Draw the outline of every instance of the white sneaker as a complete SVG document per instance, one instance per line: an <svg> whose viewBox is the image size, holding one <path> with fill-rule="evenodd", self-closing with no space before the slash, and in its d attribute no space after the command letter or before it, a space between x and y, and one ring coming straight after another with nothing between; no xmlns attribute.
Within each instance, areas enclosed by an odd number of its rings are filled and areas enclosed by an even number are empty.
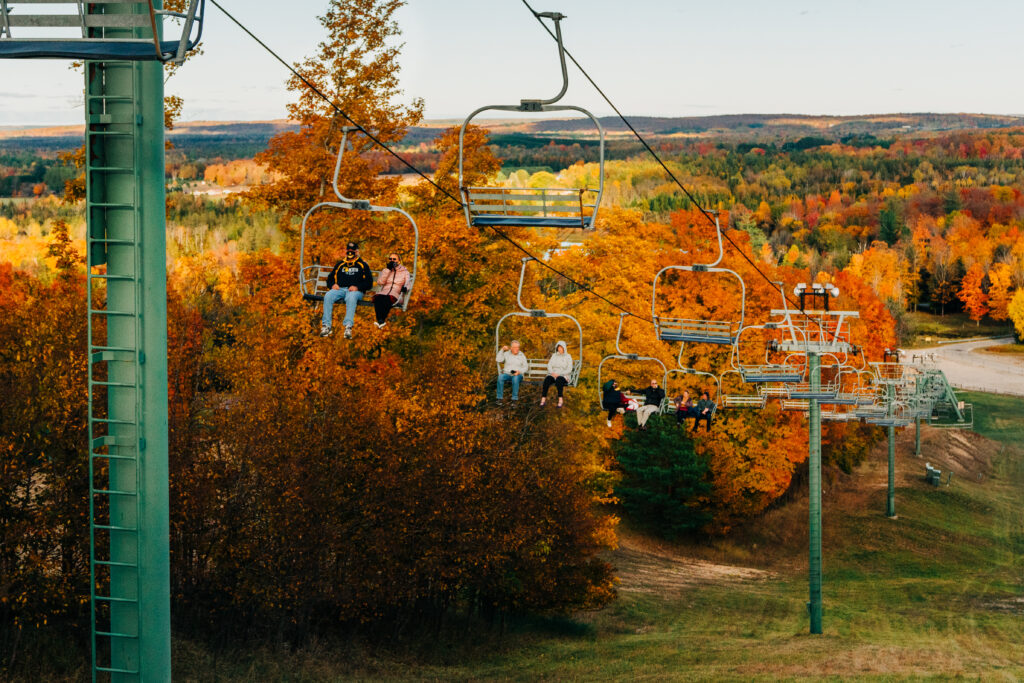
<svg viewBox="0 0 1024 683"><path fill-rule="evenodd" d="M611 420L606 420L607 426L608 428L612 427L612 423Z"/></svg>
<svg viewBox="0 0 1024 683"><path fill-rule="evenodd" d="M322 324L320 331L320 337L326 337L331 335L332 329L330 325Z"/></svg>
<svg viewBox="0 0 1024 683"><path fill-rule="evenodd" d="M347 326L346 328L345 326L344 337L346 339L351 339L352 337L352 328L351 326Z"/></svg>
<svg viewBox="0 0 1024 683"><path fill-rule="evenodd" d="M377 323L375 320L374 324L375 326L378 330L383 328L383 326L381 323Z"/></svg>

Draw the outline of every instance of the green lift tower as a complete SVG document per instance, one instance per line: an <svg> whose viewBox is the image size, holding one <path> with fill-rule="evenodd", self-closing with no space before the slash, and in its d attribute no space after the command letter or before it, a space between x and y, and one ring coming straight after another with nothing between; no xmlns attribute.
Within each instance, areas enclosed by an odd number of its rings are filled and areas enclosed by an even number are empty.
<svg viewBox="0 0 1024 683"><path fill-rule="evenodd" d="M164 12L161 1L113 0L0 0L0 59L68 59L84 61L88 309L90 532L93 680L132 681L170 681L170 647L166 269L163 84L163 62L181 61L200 39L203 13L202 0L191 0L185 13ZM179 40L163 41L163 22L170 16L179 21L182 31Z"/></svg>

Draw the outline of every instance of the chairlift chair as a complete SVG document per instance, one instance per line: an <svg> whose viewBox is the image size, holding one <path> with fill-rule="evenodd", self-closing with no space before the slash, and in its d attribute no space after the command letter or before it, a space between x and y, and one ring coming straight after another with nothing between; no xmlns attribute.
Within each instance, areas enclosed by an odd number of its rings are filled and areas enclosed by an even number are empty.
<svg viewBox="0 0 1024 683"><path fill-rule="evenodd" d="M661 368L663 377L661 386L667 389L668 379L668 370L664 363L658 358L622 352L621 347L621 335L625 318L631 314L622 311L620 318L615 344L616 353L606 356L599 362L597 380L598 401L600 405L603 398L603 365L610 360L621 360L633 362L652 362L658 364ZM640 402L644 400L643 395L622 391L628 398ZM668 410L669 400L666 389L666 396L659 407L659 412L664 413Z"/></svg>
<svg viewBox="0 0 1024 683"><path fill-rule="evenodd" d="M767 399L780 399L788 397L788 391L785 384L771 382L773 383L758 383L758 392Z"/></svg>
<svg viewBox="0 0 1024 683"><path fill-rule="evenodd" d="M577 387L582 367L583 343L583 332L579 321L573 316L567 313L553 313L540 309L531 309L524 306L521 298L527 263L536 259L532 257L523 257L521 265L521 269L517 295L517 304L520 310L507 313L499 319L495 329L495 357L499 353L501 346L501 333L503 323L508 319L514 317L543 318L549 319L564 318L572 321L577 329L577 345L571 373L567 378L568 386ZM527 355L528 369L523 378L523 382L534 383L542 383L548 373L547 367L549 358L545 357L538 357L532 358ZM502 373L500 363L498 363L498 374Z"/></svg>
<svg viewBox="0 0 1024 683"><path fill-rule="evenodd" d="M305 265L305 249L307 224L311 216L318 211L326 208L377 213L397 213L406 218L411 226L414 235L412 264L405 294L392 310L406 311L412 298L417 272L419 235L418 226L410 214L398 207L378 206L371 204L369 200L352 199L344 196L340 191L338 183L341 164L346 145L348 133L359 128L345 126L339 147L333 179L333 190L339 201L328 201L317 203L307 211L302 220L300 236L299 267L299 278L300 292L304 300L321 303L327 291L327 280L332 270L331 266L318 263ZM358 304L367 306L372 305L372 288ZM380 271L373 271L374 281L379 275Z"/></svg>
<svg viewBox="0 0 1024 683"><path fill-rule="evenodd" d="M0 59L53 59L111 61L154 61L181 64L187 55L201 41L205 12L205 0L190 0L186 12L175 12L156 8L153 0L0 0ZM165 16L182 20L181 34L174 40L161 40L162 21ZM36 5L44 5L64 12L38 11Z"/></svg>
<svg viewBox="0 0 1024 683"><path fill-rule="evenodd" d="M716 413L721 394L721 388L718 377L712 373L685 367L682 362L682 355L684 348L681 344L677 360L677 367L669 370L667 374L669 377L675 373L688 376L706 377L714 382L716 390L714 395L712 412L711 413L712 419ZM664 408L664 412L670 412L672 407L671 400L668 400ZM668 393L667 380L666 381L666 393Z"/></svg>
<svg viewBox="0 0 1024 683"><path fill-rule="evenodd" d="M781 363L771 363L770 354L779 348L776 340L769 340L765 346L764 364L746 365L742 362L741 350L743 333L749 330L756 330L777 331L781 329L781 322L771 321L759 325L750 325L742 327L737 333L732 355L730 359L735 369L739 370L745 382L752 383L779 383L798 382L803 377L804 369L802 365L798 366L788 363L788 357ZM785 306L785 297L782 282L777 282Z"/></svg>
<svg viewBox="0 0 1024 683"><path fill-rule="evenodd" d="M720 396L719 400L722 408L754 408L763 409L767 401L767 396L756 389L754 393L728 393L726 389L726 377L730 375L735 375L739 380L740 387L745 383L742 375L739 371L730 369L722 373L719 378Z"/></svg>
<svg viewBox="0 0 1024 683"><path fill-rule="evenodd" d="M554 97L546 99L522 99L518 105L486 105L472 112L462 124L459 136L458 180L463 199L465 216L470 227L515 227L573 229L593 229L603 193L605 160L605 131L597 118L586 109L573 105L557 104L567 92L568 78L560 23L565 16L556 12L537 13L538 18L550 19L554 25L562 76L562 88ZM498 186L468 186L464 185L465 133L472 120L484 111L505 111L525 113L564 111L576 111L586 116L594 123L599 135L599 162L597 187L575 188L550 187L540 188L517 188Z"/></svg>
<svg viewBox="0 0 1024 683"><path fill-rule="evenodd" d="M733 270L718 266L724 255L720 222L715 212L715 225L718 244L718 257L711 263L685 266L675 265L664 267L655 275L652 290L652 315L658 340L672 342L676 341L701 343L734 345L744 325L745 305L745 284L741 276ZM657 314L657 289L660 278L666 273L673 270L689 272L725 274L734 278L739 282L741 306L739 320L701 320L663 317Z"/></svg>

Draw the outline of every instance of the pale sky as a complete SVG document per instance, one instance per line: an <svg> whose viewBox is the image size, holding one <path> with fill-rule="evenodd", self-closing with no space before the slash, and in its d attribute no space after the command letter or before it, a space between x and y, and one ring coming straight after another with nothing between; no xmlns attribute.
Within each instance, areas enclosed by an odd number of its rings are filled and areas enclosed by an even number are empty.
<svg viewBox="0 0 1024 683"><path fill-rule="evenodd" d="M1024 68L1019 32L1024 23L1024 1L1015 0L734 0L729 2L682 0L534 0L537 11L558 10L569 16L563 25L567 47L627 115L682 116L739 113L859 114L901 112L968 112L1022 115L1024 106L1017 81ZM398 17L405 39L401 77L406 96L425 98L427 118L461 118L479 106L553 95L560 85L554 44L518 0L411 0ZM184 120L251 120L284 118L286 71L210 4L202 57L188 64L167 88L185 99ZM81 79L61 61L0 61L0 126L80 123L82 115ZM221 0L223 4L287 60L295 61L313 52L322 35L316 19L328 0ZM612 113L570 64L570 90L565 100L604 115Z"/></svg>

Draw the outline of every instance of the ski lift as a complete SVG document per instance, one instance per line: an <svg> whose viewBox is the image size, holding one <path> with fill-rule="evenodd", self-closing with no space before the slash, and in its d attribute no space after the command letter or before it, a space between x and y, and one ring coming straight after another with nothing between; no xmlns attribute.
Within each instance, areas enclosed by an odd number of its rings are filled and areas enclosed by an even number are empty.
<svg viewBox="0 0 1024 683"><path fill-rule="evenodd" d="M634 362L651 362L656 363L662 368L662 388L667 387L668 379L668 371L664 363L658 358L622 352L620 345L624 319L631 314L622 311L620 318L615 344L616 353L605 356L599 363L597 380L598 390L598 399L599 405L603 399L602 380L603 365L608 361L617 359ZM636 400L642 404L644 396L624 391L622 393L629 399ZM664 413L668 410L669 400L666 391L666 396L659 407L659 412Z"/></svg>
<svg viewBox="0 0 1024 683"><path fill-rule="evenodd" d="M770 357L771 352L778 350L778 342L771 339L765 346L764 364L754 365L743 365L741 355L741 346L743 333L750 330L762 330L773 331L781 329L779 323L769 322L759 325L750 325L743 327L738 331L731 358L733 368L740 372L745 382L752 383L781 383L798 382L804 375L804 367L791 364L785 361L781 363L772 363Z"/></svg>
<svg viewBox="0 0 1024 683"><path fill-rule="evenodd" d="M190 0L185 13L156 9L153 0L0 0L0 59L58 59L108 61L156 61L180 64L201 39L205 13L205 0ZM160 40L161 24L164 16L183 20L181 36L174 40ZM57 6L63 13L33 11L35 5Z"/></svg>
<svg viewBox="0 0 1024 683"><path fill-rule="evenodd" d="M770 353L781 351L779 339L769 339L765 345L765 362L760 365L743 365L740 353L743 333L748 330L781 331L787 319L785 315L781 321L770 321L762 324L742 327L737 334L732 360L734 369L740 370L745 382L760 383L782 383L799 382L804 374L804 364L796 365L789 362L794 357L802 358L793 353L786 356L782 363L772 363ZM788 315L788 304L784 291L784 282L779 281L774 283L779 289L784 310ZM785 395L785 387L776 387L767 390L766 395Z"/></svg>
<svg viewBox="0 0 1024 683"><path fill-rule="evenodd" d="M905 404L894 401L885 415L869 416L864 419L865 422L876 426L897 427L904 427L914 423L914 418L907 413Z"/></svg>
<svg viewBox="0 0 1024 683"><path fill-rule="evenodd" d="M720 403L723 408L754 408L763 409L767 401L767 396L757 389L754 394L746 393L727 393L726 388L726 377L730 375L735 375L739 380L740 387L745 383L742 375L739 371L730 369L723 372L719 378L720 396Z"/></svg>
<svg viewBox="0 0 1024 683"><path fill-rule="evenodd" d="M304 300L320 303L328 290L327 281L332 270L331 266L316 263L305 265L305 248L307 224L310 217L318 210L327 208L382 213L394 212L405 217L411 226L414 234L413 257L405 295L399 299L392 310L406 311L411 299L416 279L418 256L419 233L417 224L410 214L398 207L374 206L368 200L350 199L341 194L338 184L340 170L348 133L359 129L355 127L344 126L341 143L339 147L333 179L333 190L339 201L326 201L318 203L308 210L302 220L300 236L299 269L300 292ZM359 301L359 305L373 305L369 290L366 297ZM375 270L373 274L375 281L381 271Z"/></svg>
<svg viewBox="0 0 1024 683"><path fill-rule="evenodd" d="M839 289L831 284L814 283L809 286L803 282L794 288L794 294L799 297L801 308L795 312L786 305L781 309L771 310L772 316L782 316L780 324L788 334L779 344L778 348L784 351L805 354L811 353L844 356L843 362L854 347L850 344L848 319L859 318L859 311L830 311L829 300L839 296ZM808 297L821 302L821 309L808 310L804 306Z"/></svg>
<svg viewBox="0 0 1024 683"><path fill-rule="evenodd" d="M715 213L715 225L718 244L718 257L713 263L684 266L673 265L663 268L655 275L652 291L652 316L658 340L675 342L676 341L715 344L735 344L740 331L743 327L745 308L745 283L738 273L730 269L718 266L724 255L721 229L717 213ZM671 270L690 272L720 273L732 276L739 282L741 307L739 320L700 320L662 317L657 314L657 290L658 282L662 275Z"/></svg>
<svg viewBox="0 0 1024 683"><path fill-rule="evenodd" d="M900 351L886 348L883 353L883 360L879 362L871 362L870 365L874 371L876 383L884 385L904 387L910 380L910 366L900 362Z"/></svg>
<svg viewBox="0 0 1024 683"><path fill-rule="evenodd" d="M583 344L583 333L581 325L575 317L566 313L552 313L539 309L531 309L524 306L521 298L527 263L536 259L532 257L523 257L517 295L517 304L521 310L509 312L500 318L495 329L495 357L499 353L501 346L501 332L503 323L510 317L550 318L564 318L572 321L577 328L578 334L577 338L578 342L571 372L567 378L568 386L577 387L582 366ZM548 374L547 366L549 358L545 357L537 358L531 358L527 355L528 369L523 376L523 381L531 383L541 383ZM502 374L499 362L498 367L498 375Z"/></svg>
<svg viewBox="0 0 1024 683"><path fill-rule="evenodd" d="M547 99L524 99L517 105L487 105L476 110L464 121L460 130L458 177L467 221L470 227L514 227L575 229L593 229L603 193L605 145L605 131L597 118L587 110L574 105L558 104L568 89L568 78L560 22L566 16L556 12L537 13L538 18L551 19L554 25L562 76L562 88L554 97ZM594 124L599 134L599 162L597 187L573 188L518 188L495 186L466 186L464 182L465 132L471 121L484 111L538 112L575 111L588 117Z"/></svg>
<svg viewBox="0 0 1024 683"><path fill-rule="evenodd" d="M959 400L954 404L942 401L936 404L933 408L931 414L928 418L928 424L933 427L944 429L972 429L974 425L973 404Z"/></svg>

